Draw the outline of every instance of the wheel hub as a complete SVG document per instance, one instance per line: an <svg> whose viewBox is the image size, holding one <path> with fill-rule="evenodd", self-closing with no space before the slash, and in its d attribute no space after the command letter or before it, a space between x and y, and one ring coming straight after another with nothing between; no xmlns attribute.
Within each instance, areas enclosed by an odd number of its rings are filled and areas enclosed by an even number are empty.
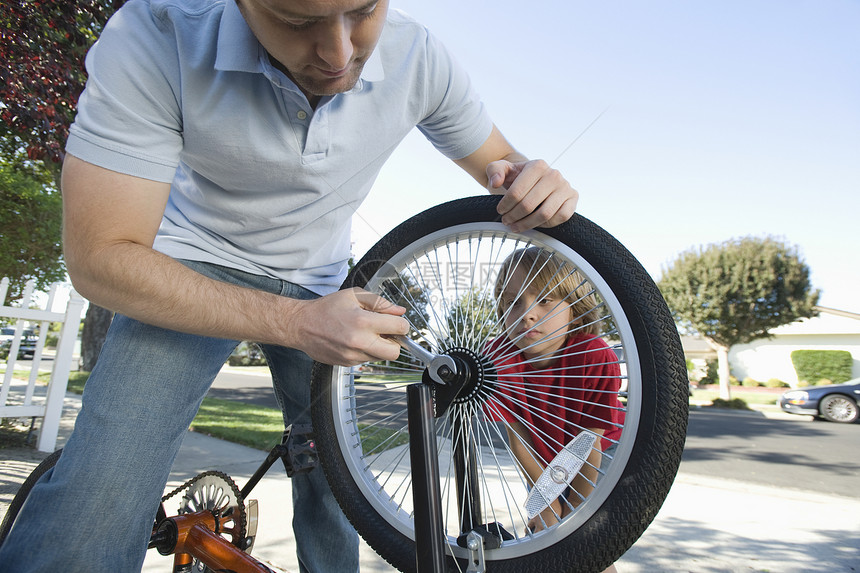
<svg viewBox="0 0 860 573"><path fill-rule="evenodd" d="M432 379L426 370L423 377L423 382L430 385L434 394L436 407L435 417L441 417L453 403L462 404L473 402L483 403L486 399L487 392L493 390L497 381L497 375L493 363L486 357L466 348L460 347L455 347L447 350L443 353L453 359L456 366L456 372L446 373L445 377L445 383L441 384Z"/></svg>

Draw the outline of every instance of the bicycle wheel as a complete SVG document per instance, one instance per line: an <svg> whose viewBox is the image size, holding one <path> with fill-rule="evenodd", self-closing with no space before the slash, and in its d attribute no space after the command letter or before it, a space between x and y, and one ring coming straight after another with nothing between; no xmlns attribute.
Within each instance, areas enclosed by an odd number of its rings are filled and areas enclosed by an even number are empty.
<svg viewBox="0 0 860 573"><path fill-rule="evenodd" d="M658 511L678 470L685 437L688 408L686 367L674 321L653 281L630 253L601 228L579 215L559 227L515 234L498 222L496 196L461 199L432 208L406 221L380 240L352 270L343 287L363 287L403 306L414 329L413 337L430 352L455 357L469 376L449 386L435 386L437 405L436 433L449 571L466 571L468 561L477 557L465 544L463 536L480 525L497 533L497 547L484 550L485 566L493 572L600 571L619 558L639 538ZM554 365L530 371L530 376L554 381L539 388L546 400L563 406L551 416L520 398L504 361L517 350L498 343L510 333L495 300L505 263L528 249L583 278L577 289L596 300L596 314L571 322L566 341L585 323L601 325L600 344L611 350L611 362L625 388L612 394L619 407L605 410L617 429L600 468L592 466L590 485L553 523L537 533L527 530L528 514L522 505L536 481L525 474L524 462L513 453L510 430L515 422L523 423L543 417L545 427L589 406L586 400L572 398L561 388L578 384L575 376L560 381ZM412 353L404 351L397 361L364 364L357 368L334 367L317 363L314 368L312 413L319 455L334 494L351 522L372 548L399 570L415 571L415 547L405 388L416 382L432 383ZM543 467L554 462L532 451ZM579 430L601 423L580 420ZM516 414L509 405L521 402Z"/></svg>
<svg viewBox="0 0 860 573"><path fill-rule="evenodd" d="M51 454L40 462L28 476L12 500L0 526L0 546L4 542L29 494L35 484L42 475L55 466L62 452L62 448Z"/></svg>

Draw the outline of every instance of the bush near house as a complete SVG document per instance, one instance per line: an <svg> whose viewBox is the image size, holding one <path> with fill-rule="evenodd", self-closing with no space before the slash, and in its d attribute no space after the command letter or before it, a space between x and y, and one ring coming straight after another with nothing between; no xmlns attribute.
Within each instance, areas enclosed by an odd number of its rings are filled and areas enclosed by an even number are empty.
<svg viewBox="0 0 860 573"><path fill-rule="evenodd" d="M740 383L741 386L747 388L783 388L790 387L790 385L780 379L772 378L765 382L756 380L750 377L745 377Z"/></svg>
<svg viewBox="0 0 860 573"><path fill-rule="evenodd" d="M712 403L712 407L719 408L739 410L748 410L750 409L745 400L739 398L735 398L731 400L726 400L719 398L715 398Z"/></svg>
<svg viewBox="0 0 860 573"><path fill-rule="evenodd" d="M841 350L796 350L791 353L791 359L800 383L815 384L823 380L837 384L851 380L853 359L850 352Z"/></svg>
<svg viewBox="0 0 860 573"><path fill-rule="evenodd" d="M266 359L258 345L254 343L242 342L237 347L228 359L227 363L231 366L263 366L267 365Z"/></svg>
<svg viewBox="0 0 860 573"><path fill-rule="evenodd" d="M706 361L706 373L699 382L700 385L719 384L718 365L718 361L714 359L710 359Z"/></svg>

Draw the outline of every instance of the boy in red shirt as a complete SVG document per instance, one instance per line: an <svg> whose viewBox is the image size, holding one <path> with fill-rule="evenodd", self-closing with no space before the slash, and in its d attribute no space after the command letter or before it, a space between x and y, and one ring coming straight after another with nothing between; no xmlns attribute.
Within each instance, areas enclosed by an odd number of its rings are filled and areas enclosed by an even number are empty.
<svg viewBox="0 0 860 573"><path fill-rule="evenodd" d="M505 421L511 450L531 487L549 463L567 443L584 430L600 437L583 467L564 494L528 524L531 531L539 531L557 522L572 511L592 491L600 473L604 472L611 460L624 423L623 405L618 401L621 375L617 357L599 335L603 327L595 311L598 303L590 285L569 263L564 263L537 246L515 251L504 261L495 286L498 313L505 329L504 335L491 342L489 351L498 373L497 394L484 406L490 418Z"/></svg>

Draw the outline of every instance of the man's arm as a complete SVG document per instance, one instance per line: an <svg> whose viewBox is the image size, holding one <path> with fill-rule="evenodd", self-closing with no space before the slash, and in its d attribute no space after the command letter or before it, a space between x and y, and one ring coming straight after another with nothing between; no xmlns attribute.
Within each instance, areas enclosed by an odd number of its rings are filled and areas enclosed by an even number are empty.
<svg viewBox="0 0 860 573"><path fill-rule="evenodd" d="M194 334L283 345L303 350L316 359L327 363L348 365L376 359L397 359L400 346L382 335L405 334L409 325L400 315L404 310L370 293L356 289L343 291L312 301L300 301L212 280L151 249L169 196L170 185L109 171L68 155L64 165L62 186L64 210L64 250L67 267L75 288L85 297L99 305L153 325Z"/></svg>
<svg viewBox="0 0 860 573"><path fill-rule="evenodd" d="M503 222L517 232L540 226L553 227L566 221L574 214L579 195L557 170L553 169L543 160L529 160L511 146L498 129L494 126L490 136L479 149L470 155L455 162L492 193L505 195L497 206Z"/></svg>

